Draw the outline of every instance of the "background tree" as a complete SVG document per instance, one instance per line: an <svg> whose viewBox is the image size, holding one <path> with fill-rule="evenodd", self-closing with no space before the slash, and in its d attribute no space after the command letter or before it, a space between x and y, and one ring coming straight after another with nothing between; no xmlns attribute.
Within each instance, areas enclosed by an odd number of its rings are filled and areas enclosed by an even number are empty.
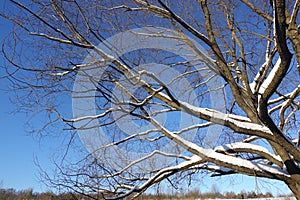
<svg viewBox="0 0 300 200"><path fill-rule="evenodd" d="M80 132L80 136L90 152L77 152L78 162L70 163L66 155L62 156L64 165L57 165L58 173L54 178L44 174L51 184L81 193L102 196L108 194L121 198L129 195L138 196L151 186L167 179L171 185L204 170L212 172L213 177L236 173L251 176L280 180L287 184L296 197L300 200L300 151L296 144L299 130L299 88L300 59L299 0L294 1L274 0L270 1L230 0L167 1L157 0L96 1L56 0L22 3L12 0L1 15L16 24L12 34L2 45L2 52L8 63L5 70L16 92L19 108L45 116L48 120L40 130L49 134L52 126L62 122L71 134L69 147L76 142L76 131ZM72 95L74 116L70 115L66 108L70 107L70 95ZM215 134L212 138L205 136L205 132ZM226 94L224 101L218 94ZM214 103L224 102L223 106ZM106 142L102 135L107 135Z"/></svg>

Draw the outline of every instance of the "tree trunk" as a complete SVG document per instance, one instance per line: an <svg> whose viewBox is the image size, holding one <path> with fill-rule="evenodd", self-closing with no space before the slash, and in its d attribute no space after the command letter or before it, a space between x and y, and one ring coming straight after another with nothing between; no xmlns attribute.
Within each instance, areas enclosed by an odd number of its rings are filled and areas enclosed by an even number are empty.
<svg viewBox="0 0 300 200"><path fill-rule="evenodd" d="M295 174L294 176L293 174L291 180L290 180L287 182L286 183L293 193L297 200L300 200L300 175L298 174Z"/></svg>

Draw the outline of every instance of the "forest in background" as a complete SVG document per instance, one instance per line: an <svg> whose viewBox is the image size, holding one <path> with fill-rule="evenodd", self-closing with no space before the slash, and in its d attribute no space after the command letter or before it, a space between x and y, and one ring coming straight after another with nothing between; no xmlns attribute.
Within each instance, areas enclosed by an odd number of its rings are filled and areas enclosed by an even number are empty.
<svg viewBox="0 0 300 200"><path fill-rule="evenodd" d="M211 191L203 193L197 190L193 190L183 194L179 192L171 194L143 194L137 199L142 200L157 200L155 199L164 200L179 199L183 200L196 199L242 199L265 198L271 198L276 197L272 193L268 192L267 193L263 193L252 191L248 192L242 191L238 193L232 192L228 192L222 193L218 191L216 187L212 187ZM74 193L71 192L67 193L56 194L52 192L46 192L38 193L33 191L33 189L29 189L17 191L17 190L11 188L7 189L0 189L0 200L83 200L104 199L112 195L102 193L86 195L82 194ZM284 199L289 200L293 195L283 195L278 197L284 197ZM130 199L130 197L127 197L123 200Z"/></svg>

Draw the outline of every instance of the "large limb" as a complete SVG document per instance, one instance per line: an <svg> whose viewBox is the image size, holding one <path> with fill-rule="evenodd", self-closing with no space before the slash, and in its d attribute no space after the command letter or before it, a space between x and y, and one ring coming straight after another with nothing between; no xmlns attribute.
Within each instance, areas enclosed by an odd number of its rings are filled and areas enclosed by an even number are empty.
<svg viewBox="0 0 300 200"><path fill-rule="evenodd" d="M285 1L281 0L274 0L274 15L275 37L276 45L279 55L279 59L267 78L261 86L259 102L258 101L259 116L261 121L271 130L275 137L277 141L276 143L272 143L275 150L281 157L286 165L290 173L296 173L300 170L295 164L293 160L287 152L289 152L295 159L299 161L300 156L300 152L291 141L288 140L281 131L276 125L268 113L267 107L267 103L269 99L274 93L285 76L289 68L292 56L288 48L286 41L286 14Z"/></svg>
<svg viewBox="0 0 300 200"><path fill-rule="evenodd" d="M291 41L295 53L296 59L298 64L297 65L299 73L300 76L300 25L297 26L296 21L297 16L300 8L300 0L296 0L290 19L289 23L288 21L288 26L287 35Z"/></svg>

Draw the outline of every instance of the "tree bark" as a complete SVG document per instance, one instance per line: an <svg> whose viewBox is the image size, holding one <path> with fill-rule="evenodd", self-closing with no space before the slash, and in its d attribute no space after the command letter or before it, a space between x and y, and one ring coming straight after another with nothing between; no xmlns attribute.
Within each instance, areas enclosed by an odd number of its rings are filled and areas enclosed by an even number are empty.
<svg viewBox="0 0 300 200"><path fill-rule="evenodd" d="M300 200L300 174L294 174L296 175L292 175L290 180L286 181L286 183L290 189L293 193L297 200Z"/></svg>

